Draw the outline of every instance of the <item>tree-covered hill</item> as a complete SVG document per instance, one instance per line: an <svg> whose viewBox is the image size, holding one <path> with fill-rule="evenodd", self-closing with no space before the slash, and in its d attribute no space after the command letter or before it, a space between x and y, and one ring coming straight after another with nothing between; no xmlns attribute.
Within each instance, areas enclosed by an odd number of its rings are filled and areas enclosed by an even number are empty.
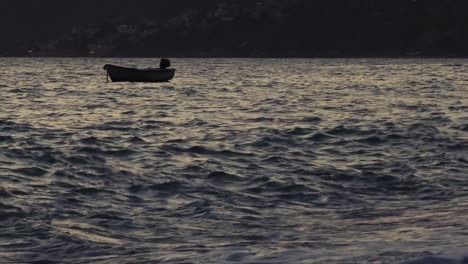
<svg viewBox="0 0 468 264"><path fill-rule="evenodd" d="M72 27L64 34L43 40L10 49L8 54L22 54L27 49L33 49L35 54L65 56L279 56L327 57L408 56L468 56L468 1L464 0L266 0L221 0L189 1L185 4L166 6L163 12L136 11L129 7L127 12L119 15L97 16L93 19L92 12L87 14L90 18L79 25Z"/></svg>

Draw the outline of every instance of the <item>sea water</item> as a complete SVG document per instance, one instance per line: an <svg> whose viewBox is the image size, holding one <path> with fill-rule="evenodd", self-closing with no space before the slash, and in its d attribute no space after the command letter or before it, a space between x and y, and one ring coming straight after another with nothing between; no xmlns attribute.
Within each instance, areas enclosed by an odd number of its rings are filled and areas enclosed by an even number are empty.
<svg viewBox="0 0 468 264"><path fill-rule="evenodd" d="M448 59L172 59L177 76L169 83L107 83L103 65L109 63L127 66L153 67L158 65L159 59L84 59L2 58L0 64L0 263L384 263L393 263L430 255L464 256L468 244L468 60Z"/></svg>

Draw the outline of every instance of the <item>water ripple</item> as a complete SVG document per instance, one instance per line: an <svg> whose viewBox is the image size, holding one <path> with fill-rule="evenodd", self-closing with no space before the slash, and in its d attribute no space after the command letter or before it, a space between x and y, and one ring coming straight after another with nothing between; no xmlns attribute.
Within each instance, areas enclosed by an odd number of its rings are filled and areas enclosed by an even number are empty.
<svg viewBox="0 0 468 264"><path fill-rule="evenodd" d="M467 63L461 60L291 59L176 59L178 75L170 84L106 83L101 67L108 62L149 67L155 63L152 59L29 59L0 59L1 88L0 147L0 262L12 263L97 263L396 263L416 258L413 263L443 260L459 263L465 256L468 158L467 73L462 70ZM435 254L446 254L454 257L427 257Z"/></svg>

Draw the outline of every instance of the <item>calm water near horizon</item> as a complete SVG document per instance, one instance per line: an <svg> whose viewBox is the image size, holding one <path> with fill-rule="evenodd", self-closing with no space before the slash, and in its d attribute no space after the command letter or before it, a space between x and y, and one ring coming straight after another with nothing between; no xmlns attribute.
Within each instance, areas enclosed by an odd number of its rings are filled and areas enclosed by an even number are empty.
<svg viewBox="0 0 468 264"><path fill-rule="evenodd" d="M159 59L88 59L0 58L0 263L233 263L394 263L425 255L463 256L467 254L468 236L468 60L460 59L172 59L177 71L175 79L168 83L107 83L103 65L107 63L143 67L157 67Z"/></svg>

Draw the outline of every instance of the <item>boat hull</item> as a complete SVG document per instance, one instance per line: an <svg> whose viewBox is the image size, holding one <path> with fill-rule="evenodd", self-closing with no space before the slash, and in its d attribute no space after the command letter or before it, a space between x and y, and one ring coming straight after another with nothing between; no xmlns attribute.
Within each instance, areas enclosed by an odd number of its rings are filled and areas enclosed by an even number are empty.
<svg viewBox="0 0 468 264"><path fill-rule="evenodd" d="M113 82L167 82L172 79L175 75L175 69L171 68L167 68L163 69L159 68L155 69L142 69L130 68L118 66L108 64L103 67L107 72L108 75Z"/></svg>

